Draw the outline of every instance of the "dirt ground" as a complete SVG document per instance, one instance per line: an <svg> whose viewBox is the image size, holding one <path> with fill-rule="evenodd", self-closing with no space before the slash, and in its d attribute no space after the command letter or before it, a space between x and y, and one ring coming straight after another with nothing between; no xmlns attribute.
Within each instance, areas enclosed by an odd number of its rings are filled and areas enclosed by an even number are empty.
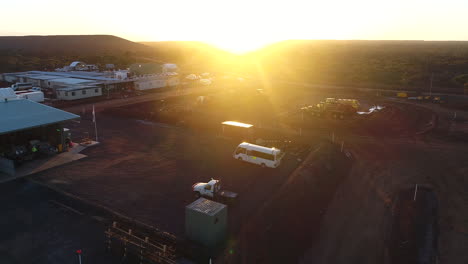
<svg viewBox="0 0 468 264"><path fill-rule="evenodd" d="M267 100L255 107L249 107L248 93L241 96L231 91L214 96L211 103L191 108L190 118L163 123L159 112L151 115L141 103L139 112L127 104L102 104L97 117L100 146L86 150L87 159L38 174L34 178L179 236L184 236L184 207L194 200L190 188L193 183L214 178L221 179L225 189L240 193L240 202L229 213L231 240L240 241L246 237L238 237L259 225L258 237L251 240L270 245L265 247L250 243L238 262L251 263L256 248L268 256L255 259L264 262L282 254L280 248L285 245L273 240L286 238L293 241L294 248L285 248L303 263L391 263L387 248L388 224L391 220L390 210L396 193L402 188L416 184L432 185L439 201L439 258L442 263L466 263L468 256L463 246L468 243L468 214L466 208L468 197L466 193L468 168L466 160L468 149L465 142L445 139L453 127L449 112L437 107L429 107L362 95L362 100L367 104L386 103L386 110L368 119L350 121L344 124L329 120L303 119L293 112L300 106L313 103L328 97L349 96L345 94L292 93L283 90L277 93L265 91ZM354 158L350 171L340 173L340 180L324 189L324 199L316 200L314 196L300 195L304 190L282 187L295 175L294 171L306 155L287 155L281 167L275 170L267 170L234 160L231 155L238 141L220 137L215 124L228 119L250 122L256 125L291 132L298 142L315 150L324 139L333 140L337 149L341 142ZM75 138L95 136L89 108L80 122L72 122L68 124ZM275 215L275 210L301 215L293 222L296 227L290 229L280 224L286 217L282 214ZM273 231L284 234L291 230L290 236L268 234L270 217ZM323 164L309 174L327 175ZM288 208L296 205L311 211L295 211ZM434 130L428 134L418 133L433 125ZM155 110L161 109L160 102L154 102ZM304 184L299 179L294 185ZM225 105L227 110L217 110ZM438 118L434 124L434 112Z"/></svg>
<svg viewBox="0 0 468 264"><path fill-rule="evenodd" d="M241 220L253 213L258 204L262 203L299 163L294 156L287 156L278 170L269 170L267 174L259 167L232 159L232 153L238 142L215 137L211 134L207 135L194 134L187 130L160 123L142 122L132 119L124 119L99 115L101 145L84 151L88 158L60 168L53 169L35 176L36 179L52 184L64 190L100 204L180 236L184 235L184 207L195 200L190 188L195 182L208 181L212 178L220 179L226 189L238 192L240 196L239 206L230 214ZM90 120L82 120L80 124L72 123L70 128L77 133L81 127L92 127ZM252 186L262 186L254 192L250 191Z"/></svg>

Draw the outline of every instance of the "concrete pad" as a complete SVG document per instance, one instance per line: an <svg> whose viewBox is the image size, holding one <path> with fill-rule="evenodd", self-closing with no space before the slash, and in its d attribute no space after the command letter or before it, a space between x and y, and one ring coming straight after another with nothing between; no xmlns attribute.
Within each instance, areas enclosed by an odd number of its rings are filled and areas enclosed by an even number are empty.
<svg viewBox="0 0 468 264"><path fill-rule="evenodd" d="M5 174L0 174L0 183L9 181L30 175L46 170L51 168L56 167L87 157L86 155L79 153L89 147L94 146L100 143L95 141L91 141L87 143L79 143L81 144L74 143L74 147L69 150L68 152L64 152L45 159L39 159L27 162L22 165L16 170L16 174L14 176L10 176Z"/></svg>

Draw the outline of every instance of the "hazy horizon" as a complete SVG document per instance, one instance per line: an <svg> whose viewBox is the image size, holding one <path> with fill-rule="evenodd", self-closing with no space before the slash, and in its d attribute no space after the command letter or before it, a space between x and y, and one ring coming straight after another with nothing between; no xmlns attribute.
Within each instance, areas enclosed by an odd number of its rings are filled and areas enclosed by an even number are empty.
<svg viewBox="0 0 468 264"><path fill-rule="evenodd" d="M245 0L221 2L212 0L190 1L172 1L160 3L146 0L134 0L131 5L123 1L97 1L83 0L72 6L57 0L47 0L39 2L27 0L6 3L5 10L21 10L22 18L18 19L17 12L7 12L0 18L0 22L5 26L0 31L0 35L94 35L98 34L113 35L137 42L162 41L199 41L208 43L233 52L243 52L256 49L268 44L280 41L293 39L316 40L415 40L438 41L468 41L468 32L460 32L460 28L468 25L468 18L463 14L468 7L468 2L457 0L448 0L443 3L435 1L411 1L397 0L390 2L382 2L367 0L346 1L342 0L320 1L278 1L274 2L263 0L251 2Z"/></svg>

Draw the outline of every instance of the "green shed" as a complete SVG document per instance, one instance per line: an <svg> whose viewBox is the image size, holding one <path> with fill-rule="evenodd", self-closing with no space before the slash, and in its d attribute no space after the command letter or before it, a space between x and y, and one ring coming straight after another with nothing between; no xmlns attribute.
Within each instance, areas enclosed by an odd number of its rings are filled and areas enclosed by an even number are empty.
<svg viewBox="0 0 468 264"><path fill-rule="evenodd" d="M187 206L185 212L185 220L186 234L188 238L208 247L213 248L225 241L227 230L227 206L223 204L203 198L200 198Z"/></svg>

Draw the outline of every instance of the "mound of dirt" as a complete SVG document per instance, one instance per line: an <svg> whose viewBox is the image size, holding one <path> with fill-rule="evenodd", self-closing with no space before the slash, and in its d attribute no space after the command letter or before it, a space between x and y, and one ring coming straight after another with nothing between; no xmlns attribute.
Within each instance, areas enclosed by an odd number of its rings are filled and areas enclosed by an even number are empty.
<svg viewBox="0 0 468 264"><path fill-rule="evenodd" d="M433 122L433 113L429 110L425 108L413 105L405 104L388 103L383 105L383 109L372 113L368 115L361 116L359 122L357 122L358 128L376 136L407 136L412 135L426 129L431 122Z"/></svg>
<svg viewBox="0 0 468 264"><path fill-rule="evenodd" d="M389 250L391 263L410 263L427 264L436 263L438 230L437 225L437 214L438 204L436 195L430 189L424 188L419 188L415 195L415 190L411 189L401 191L398 195L393 210L393 221L389 244Z"/></svg>

